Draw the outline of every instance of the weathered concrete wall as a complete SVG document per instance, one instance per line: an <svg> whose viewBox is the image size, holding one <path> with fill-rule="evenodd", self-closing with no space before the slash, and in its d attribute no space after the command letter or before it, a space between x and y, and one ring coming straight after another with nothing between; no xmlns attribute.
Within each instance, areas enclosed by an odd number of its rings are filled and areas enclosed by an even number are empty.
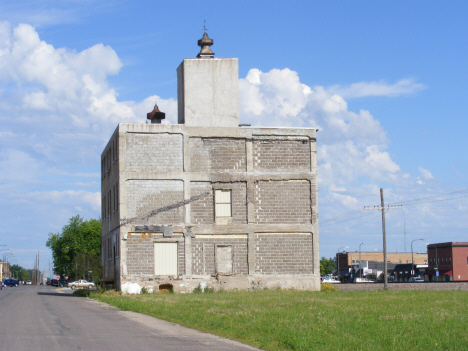
<svg viewBox="0 0 468 351"><path fill-rule="evenodd" d="M126 136L126 159L125 170L133 172L158 172L183 171L183 136L180 134L169 134L165 133L155 134L133 133L128 133Z"/></svg>
<svg viewBox="0 0 468 351"><path fill-rule="evenodd" d="M210 194L204 196L198 200L191 203L191 224L214 224L214 207L213 188L211 182L190 182L191 189L191 193L192 197L196 197L201 196L205 194Z"/></svg>
<svg viewBox="0 0 468 351"><path fill-rule="evenodd" d="M177 69L178 89L178 123L190 126L219 127L237 127L239 123L238 76L238 59L234 58L230 59L216 59L185 59Z"/></svg>
<svg viewBox="0 0 468 351"><path fill-rule="evenodd" d="M141 223L172 224L177 224L184 223L184 206L173 206L176 204L183 201L184 197L184 183L180 180L157 180L135 179L130 179L126 181L127 199L127 214L128 218L139 218Z"/></svg>
<svg viewBox="0 0 468 351"><path fill-rule="evenodd" d="M192 239L192 272L196 275L209 275L216 274L215 263L216 259L215 250L217 245L221 245L232 246L232 258L233 274L240 275L244 275L248 274L247 245L247 234L242 235L199 235Z"/></svg>
<svg viewBox="0 0 468 351"><path fill-rule="evenodd" d="M219 182L191 182L191 193L192 197L202 196L191 204L191 223L196 224L211 224L215 223L214 201L213 194L213 190L218 189L230 189L232 196L232 224L243 224L247 223L247 186L246 182L231 182L227 183ZM209 193L209 195L201 196L201 195Z"/></svg>
<svg viewBox="0 0 468 351"><path fill-rule="evenodd" d="M260 171L292 171L296 172L303 171L307 172L311 169L310 146L308 138L296 138L299 140L291 140L285 137L255 136L257 140L253 140L254 169Z"/></svg>
<svg viewBox="0 0 468 351"><path fill-rule="evenodd" d="M164 238L162 233L127 233L127 237L126 241L127 245L127 273L130 279L138 277L140 278L144 277L148 280L148 277L155 278L154 247L155 242L178 242L178 274L184 274L185 268L184 241L181 233L173 235L171 239Z"/></svg>
<svg viewBox="0 0 468 351"><path fill-rule="evenodd" d="M255 242L256 248L255 252L256 256L256 262L255 273L260 274L313 274L313 239L311 233L257 233Z"/></svg>
<svg viewBox="0 0 468 351"><path fill-rule="evenodd" d="M190 151L191 171L196 172L196 171L207 172L214 171L233 172L246 171L246 144L245 140L241 139L215 138L190 138Z"/></svg>
<svg viewBox="0 0 468 351"><path fill-rule="evenodd" d="M312 223L311 212L311 193L310 182L307 180L288 180L286 181L258 181L255 185L255 210L257 223Z"/></svg>

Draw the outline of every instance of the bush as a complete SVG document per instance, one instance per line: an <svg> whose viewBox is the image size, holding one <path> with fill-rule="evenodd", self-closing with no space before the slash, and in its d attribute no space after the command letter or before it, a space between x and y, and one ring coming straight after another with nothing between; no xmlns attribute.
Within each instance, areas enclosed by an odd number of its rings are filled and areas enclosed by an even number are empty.
<svg viewBox="0 0 468 351"><path fill-rule="evenodd" d="M214 293L215 291L214 287L210 287L207 285L203 287L202 288L201 284L199 284L194 288L193 293Z"/></svg>
<svg viewBox="0 0 468 351"><path fill-rule="evenodd" d="M202 293L203 291L203 290L200 284L199 284L194 288L193 293Z"/></svg>
<svg viewBox="0 0 468 351"><path fill-rule="evenodd" d="M337 290L335 286L331 283L322 283L321 286L321 291L323 291L332 292Z"/></svg>
<svg viewBox="0 0 468 351"><path fill-rule="evenodd" d="M79 296L84 297L88 297L91 291L86 289L78 289L74 291L73 294Z"/></svg>

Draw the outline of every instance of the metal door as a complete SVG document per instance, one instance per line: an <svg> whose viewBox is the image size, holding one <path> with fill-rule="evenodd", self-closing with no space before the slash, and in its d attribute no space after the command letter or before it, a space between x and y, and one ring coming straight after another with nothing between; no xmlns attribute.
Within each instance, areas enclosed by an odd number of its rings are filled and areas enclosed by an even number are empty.
<svg viewBox="0 0 468 351"><path fill-rule="evenodd" d="M178 275L177 262L177 243L154 243L154 249L155 271L155 275Z"/></svg>

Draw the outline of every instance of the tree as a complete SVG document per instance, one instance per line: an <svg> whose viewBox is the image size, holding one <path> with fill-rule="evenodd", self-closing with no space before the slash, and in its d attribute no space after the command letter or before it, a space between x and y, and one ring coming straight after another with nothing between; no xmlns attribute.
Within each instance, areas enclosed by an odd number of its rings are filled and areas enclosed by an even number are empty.
<svg viewBox="0 0 468 351"><path fill-rule="evenodd" d="M68 224L63 227L61 233L49 233L49 237L45 245L52 250L54 269L54 273L63 277L67 276L76 280L82 278L88 278L88 276L96 277L100 277L101 255L101 221L96 219L84 220L78 215L71 218ZM90 276L88 271L93 271Z"/></svg>
<svg viewBox="0 0 468 351"><path fill-rule="evenodd" d="M30 280L30 276L28 271L24 268L18 265L19 264L15 264L10 266L10 270L12 278L19 279L17 280L23 281Z"/></svg>
<svg viewBox="0 0 468 351"><path fill-rule="evenodd" d="M322 276L325 275L332 274L336 267L336 263L334 258L326 259L328 258L322 257L320 261L320 273Z"/></svg>

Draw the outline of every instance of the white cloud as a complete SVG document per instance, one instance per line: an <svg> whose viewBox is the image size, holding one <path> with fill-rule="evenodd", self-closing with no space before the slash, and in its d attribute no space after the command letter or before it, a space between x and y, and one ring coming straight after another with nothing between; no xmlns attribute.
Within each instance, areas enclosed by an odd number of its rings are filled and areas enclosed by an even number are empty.
<svg viewBox="0 0 468 351"><path fill-rule="evenodd" d="M431 172L427 170L422 167L418 167L418 171L420 172L420 176L424 179L434 179L434 178Z"/></svg>
<svg viewBox="0 0 468 351"><path fill-rule="evenodd" d="M406 78L400 80L394 84L389 84L384 81L364 82L355 83L348 86L334 85L326 90L331 94L338 94L345 98L354 98L374 96L379 96L394 97L413 94L427 88L427 86L420 83L416 83L415 79L411 78Z"/></svg>
<svg viewBox="0 0 468 351"><path fill-rule="evenodd" d="M319 144L318 153L320 186L340 186L357 182L363 177L374 180L393 181L400 171L399 167L385 150L388 146L388 141L385 132L378 121L367 111L362 110L357 113L348 110L348 106L343 97L336 94L331 94L322 87L318 86L311 88L301 83L298 74L288 69L279 70L275 69L265 73L257 69L251 69L245 79L240 79L240 109L241 119L256 125L297 126L314 127L320 128L318 135Z"/></svg>

